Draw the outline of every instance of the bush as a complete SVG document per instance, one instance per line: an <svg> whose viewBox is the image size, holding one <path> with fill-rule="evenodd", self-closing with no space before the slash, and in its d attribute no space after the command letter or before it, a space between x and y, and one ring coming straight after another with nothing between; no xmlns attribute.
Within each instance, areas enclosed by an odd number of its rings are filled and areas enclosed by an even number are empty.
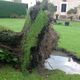
<svg viewBox="0 0 80 80"><path fill-rule="evenodd" d="M0 50L0 61L4 63L10 63L8 64L13 63L15 63L13 64L11 65L13 65L16 63L19 63L18 59L15 55L11 54L7 51L6 50L4 51L5 50Z"/></svg>

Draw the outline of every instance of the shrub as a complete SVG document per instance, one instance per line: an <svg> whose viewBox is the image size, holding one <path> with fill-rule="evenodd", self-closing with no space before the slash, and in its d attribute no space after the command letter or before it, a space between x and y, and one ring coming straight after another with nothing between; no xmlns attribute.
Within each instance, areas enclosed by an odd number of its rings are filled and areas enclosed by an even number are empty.
<svg viewBox="0 0 80 80"><path fill-rule="evenodd" d="M19 62L17 57L15 55L11 54L9 54L11 53L5 50L0 50L0 61L5 63L18 63ZM13 65L14 65L15 64L13 64Z"/></svg>

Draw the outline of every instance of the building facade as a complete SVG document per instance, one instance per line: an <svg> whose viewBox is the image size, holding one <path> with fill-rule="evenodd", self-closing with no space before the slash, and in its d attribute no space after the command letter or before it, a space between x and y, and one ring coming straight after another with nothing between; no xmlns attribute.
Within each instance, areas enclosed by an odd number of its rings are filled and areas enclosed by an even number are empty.
<svg viewBox="0 0 80 80"><path fill-rule="evenodd" d="M57 10L55 14L64 15L68 14L67 13L67 11L80 5L80 0L48 0L55 5L57 9Z"/></svg>

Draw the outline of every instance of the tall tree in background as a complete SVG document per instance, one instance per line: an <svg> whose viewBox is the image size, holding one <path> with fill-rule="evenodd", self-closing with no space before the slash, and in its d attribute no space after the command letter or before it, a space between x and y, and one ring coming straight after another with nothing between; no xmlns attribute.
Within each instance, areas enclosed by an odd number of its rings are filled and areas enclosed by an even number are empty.
<svg viewBox="0 0 80 80"><path fill-rule="evenodd" d="M56 5L55 7L52 3L48 3L48 10L51 14L52 16L57 9L56 8Z"/></svg>
<svg viewBox="0 0 80 80"><path fill-rule="evenodd" d="M73 20L73 16L77 13L77 8L73 8L75 9L70 9L67 13L70 17L71 22Z"/></svg>
<svg viewBox="0 0 80 80"><path fill-rule="evenodd" d="M48 0L43 0L41 4L41 9L43 10L47 10L48 8Z"/></svg>
<svg viewBox="0 0 80 80"><path fill-rule="evenodd" d="M51 3L47 1L49 0L43 0L41 4L41 9L44 10L48 10L48 11L52 16L56 10L56 6L55 6Z"/></svg>

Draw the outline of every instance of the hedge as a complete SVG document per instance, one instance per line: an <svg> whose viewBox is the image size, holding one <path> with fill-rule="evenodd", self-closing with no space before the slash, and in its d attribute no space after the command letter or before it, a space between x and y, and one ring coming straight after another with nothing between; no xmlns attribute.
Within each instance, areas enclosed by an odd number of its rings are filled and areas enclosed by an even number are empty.
<svg viewBox="0 0 80 80"><path fill-rule="evenodd" d="M27 9L28 9L28 5L26 4L21 3L17 3L5 1L0 1L0 16L1 18L5 17L3 18L7 17L11 17L16 16L14 17L26 15Z"/></svg>

